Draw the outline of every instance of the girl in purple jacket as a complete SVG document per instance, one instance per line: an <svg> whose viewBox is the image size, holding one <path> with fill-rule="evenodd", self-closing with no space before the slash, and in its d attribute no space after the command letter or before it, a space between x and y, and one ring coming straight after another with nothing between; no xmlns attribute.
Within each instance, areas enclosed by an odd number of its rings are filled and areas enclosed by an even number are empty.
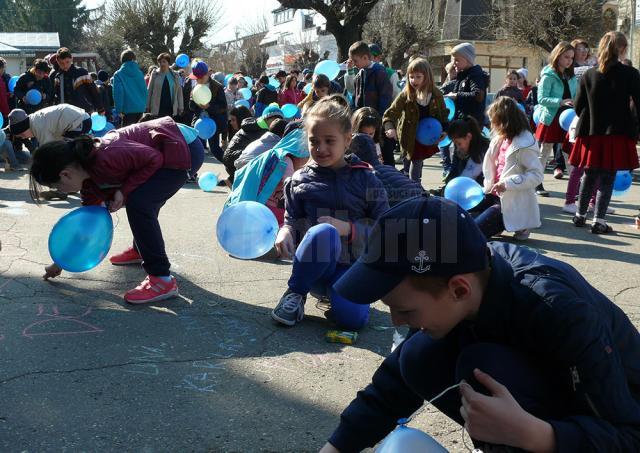
<svg viewBox="0 0 640 453"><path fill-rule="evenodd" d="M368 305L358 305L336 295L332 289L332 285L362 253L372 223L389 207L386 192L382 184L375 175L371 166L354 156L344 158L351 141L351 114L346 104L332 96L320 100L306 112L304 120L311 160L306 166L296 172L285 184L285 222L278 235L275 246L280 257L285 258L293 257L293 268L287 289L272 313L272 318L281 324L292 326L303 319L305 302L308 292L328 296L331 303L330 318L342 328L356 330L364 326L368 319Z"/></svg>
<svg viewBox="0 0 640 453"><path fill-rule="evenodd" d="M175 277L170 275L170 263L166 254L158 217L161 208L186 182L188 171L195 173L203 162L204 150L201 140L193 140L188 144L175 122L168 117L133 125L108 133L101 139L95 140L88 136L82 136L70 141L56 141L45 144L36 150L30 170L31 197L37 202L42 185L67 193L81 191L83 204L88 205L104 203L112 213L125 206L129 223L134 239L132 247L109 259L113 265L142 264L148 276L142 283L124 295L126 301L133 304L139 304L157 301L177 296L178 289ZM61 274L61 268L55 263L45 267L44 279L55 278Z"/></svg>

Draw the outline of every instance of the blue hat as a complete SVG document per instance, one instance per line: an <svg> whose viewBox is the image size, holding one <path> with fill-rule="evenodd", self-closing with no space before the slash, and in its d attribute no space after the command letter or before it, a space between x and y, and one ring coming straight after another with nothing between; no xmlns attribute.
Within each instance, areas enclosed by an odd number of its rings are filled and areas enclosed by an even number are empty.
<svg viewBox="0 0 640 453"><path fill-rule="evenodd" d="M382 50L380 46L377 44L373 43L368 45L369 49L373 57L379 56L382 54Z"/></svg>
<svg viewBox="0 0 640 453"><path fill-rule="evenodd" d="M203 61L194 60L192 63L191 70L192 73L189 76L190 79L198 79L204 77L208 73L209 69L207 64Z"/></svg>
<svg viewBox="0 0 640 453"><path fill-rule="evenodd" d="M275 104L273 104L268 106L263 110L262 115L258 120L258 125L263 129L268 129L268 124L267 126L266 120L270 118L279 118L283 119L284 115L280 108Z"/></svg>
<svg viewBox="0 0 640 453"><path fill-rule="evenodd" d="M367 250L358 260L334 285L334 290L343 297L355 303L368 304L375 302L389 293L409 275L448 277L459 274L477 272L488 268L488 259L487 242L471 215L456 204L443 198L426 194L405 200L383 214L374 225L368 240Z"/></svg>

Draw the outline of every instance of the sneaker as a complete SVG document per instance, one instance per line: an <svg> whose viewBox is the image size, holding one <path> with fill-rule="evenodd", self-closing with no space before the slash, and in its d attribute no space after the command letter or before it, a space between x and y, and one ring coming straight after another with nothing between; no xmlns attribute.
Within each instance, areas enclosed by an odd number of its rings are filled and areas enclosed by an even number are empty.
<svg viewBox="0 0 640 453"><path fill-rule="evenodd" d="M189 175L186 182L189 183L196 183L198 178L198 176L196 172L195 174L191 175Z"/></svg>
<svg viewBox="0 0 640 453"><path fill-rule="evenodd" d="M536 189L536 194L539 196L543 197L547 197L549 196L549 192L545 190L543 185L541 183Z"/></svg>
<svg viewBox="0 0 640 453"><path fill-rule="evenodd" d="M640 215L634 217L635 227L636 229L640 229Z"/></svg>
<svg viewBox="0 0 640 453"><path fill-rule="evenodd" d="M609 214L613 214L616 212L614 208L608 207L607 208L606 213ZM595 205L591 204L589 204L588 211L589 213L594 212L595 209Z"/></svg>
<svg viewBox="0 0 640 453"><path fill-rule="evenodd" d="M516 231L514 234L514 239L518 241L524 241L530 238L530 231L525 229L525 230Z"/></svg>
<svg viewBox="0 0 640 453"><path fill-rule="evenodd" d="M574 226L579 227L584 227L586 224L586 218L581 216L575 215L572 220Z"/></svg>
<svg viewBox="0 0 640 453"><path fill-rule="evenodd" d="M563 212L568 213L574 215L577 213L577 205L574 203L570 204L565 204L562 209Z"/></svg>
<svg viewBox="0 0 640 453"><path fill-rule="evenodd" d="M304 307L306 300L306 295L303 295L293 292L289 288L281 298L277 306L272 311L271 315L274 320L282 324L289 326L293 326L298 322L302 320L304 316Z"/></svg>
<svg viewBox="0 0 640 453"><path fill-rule="evenodd" d="M134 247L131 247L126 250L116 255L110 257L109 259L112 265L121 265L140 264L144 261L139 253Z"/></svg>
<svg viewBox="0 0 640 453"><path fill-rule="evenodd" d="M611 226L605 223L598 222L594 222L591 227L591 233L596 234L607 234L612 232L613 230Z"/></svg>
<svg viewBox="0 0 640 453"><path fill-rule="evenodd" d="M8 170L11 171L28 171L29 169L28 167L24 166L20 166L16 167L12 167Z"/></svg>
<svg viewBox="0 0 640 453"><path fill-rule="evenodd" d="M133 304L141 304L163 300L174 297L178 295L178 289L175 277L171 276L171 282L165 282L162 278L153 276L147 276L137 287L125 293L124 298L126 302Z"/></svg>
<svg viewBox="0 0 640 453"><path fill-rule="evenodd" d="M560 168L556 168L554 171L554 178L557 179L563 179L564 173Z"/></svg>

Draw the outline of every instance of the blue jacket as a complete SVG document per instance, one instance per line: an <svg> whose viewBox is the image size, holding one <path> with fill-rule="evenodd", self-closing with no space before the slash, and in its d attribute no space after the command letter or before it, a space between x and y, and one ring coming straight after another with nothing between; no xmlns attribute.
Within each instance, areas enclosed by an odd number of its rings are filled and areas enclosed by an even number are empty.
<svg viewBox="0 0 640 453"><path fill-rule="evenodd" d="M385 67L379 63L375 63L369 68L359 70L354 80L354 94L355 108L370 107L376 109L382 116L389 107L393 99L393 87L391 83Z"/></svg>
<svg viewBox="0 0 640 453"><path fill-rule="evenodd" d="M144 75L140 69L136 61L127 61L114 73L113 80L113 91L114 105L116 112L125 114L132 113L145 113L147 102L147 87L144 79Z"/></svg>
<svg viewBox="0 0 640 453"><path fill-rule="evenodd" d="M538 85L537 98L541 110L540 117L540 122L547 126L551 125L560 107L560 104L563 99L564 85L558 73L550 66L546 66L541 72L541 79ZM577 89L577 81L575 76L568 80L571 98L575 98Z"/></svg>
<svg viewBox="0 0 640 453"><path fill-rule="evenodd" d="M375 145L371 137L365 134L354 134L349 150L361 160L371 165L374 169L374 173L383 185L390 207L394 206L398 203L409 198L420 195L425 192L421 184L412 180L392 166L381 164L377 155ZM375 195L370 193L370 196Z"/></svg>
<svg viewBox="0 0 640 453"><path fill-rule="evenodd" d="M456 111L456 117L461 119L465 115L469 115L475 118L481 126L485 123L484 119L484 115L488 82L488 74L484 72L481 66L476 65L458 74L451 92L458 94L455 101Z"/></svg>
<svg viewBox="0 0 640 453"><path fill-rule="evenodd" d="M340 262L350 264L358 258L364 249L369 231L376 219L385 211L390 208L383 185L375 175L370 165L352 155L346 157L347 165L337 170L319 166L313 161L295 173L285 184L285 225L293 229L299 242L310 227L318 224L318 217L329 216L352 223L352 231L349 238L343 238Z"/></svg>
<svg viewBox="0 0 640 453"><path fill-rule="evenodd" d="M640 452L640 334L621 309L593 287L572 266L540 254L534 250L505 243L489 243L492 270L487 289L476 318L455 330L463 338L469 336L469 344L487 342L505 345L539 358L554 369L559 384L569 387L567 398L571 416L546 420L554 428L557 453ZM411 391L400 372L403 352L401 344L382 364L374 375L372 381L342 413L340 425L329 441L343 453L358 451L379 441L394 428L398 419L409 416L423 404L422 399ZM438 364L424 363L426 369L437 368ZM426 335L418 331L413 335Z"/></svg>
<svg viewBox="0 0 640 453"><path fill-rule="evenodd" d="M267 84L261 89L257 92L256 101L254 108L254 112L256 118L261 116L265 108L272 103L278 103L278 93L277 89L269 84Z"/></svg>

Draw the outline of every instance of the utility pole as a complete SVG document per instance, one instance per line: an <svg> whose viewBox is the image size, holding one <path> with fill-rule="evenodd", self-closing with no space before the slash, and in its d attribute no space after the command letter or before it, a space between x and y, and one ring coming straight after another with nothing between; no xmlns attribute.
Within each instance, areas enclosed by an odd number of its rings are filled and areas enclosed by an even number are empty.
<svg viewBox="0 0 640 453"><path fill-rule="evenodd" d="M634 39L636 24L636 16L637 0L631 0L631 18L629 42L629 47L628 58L632 60L637 65L639 63L635 61L634 46Z"/></svg>

